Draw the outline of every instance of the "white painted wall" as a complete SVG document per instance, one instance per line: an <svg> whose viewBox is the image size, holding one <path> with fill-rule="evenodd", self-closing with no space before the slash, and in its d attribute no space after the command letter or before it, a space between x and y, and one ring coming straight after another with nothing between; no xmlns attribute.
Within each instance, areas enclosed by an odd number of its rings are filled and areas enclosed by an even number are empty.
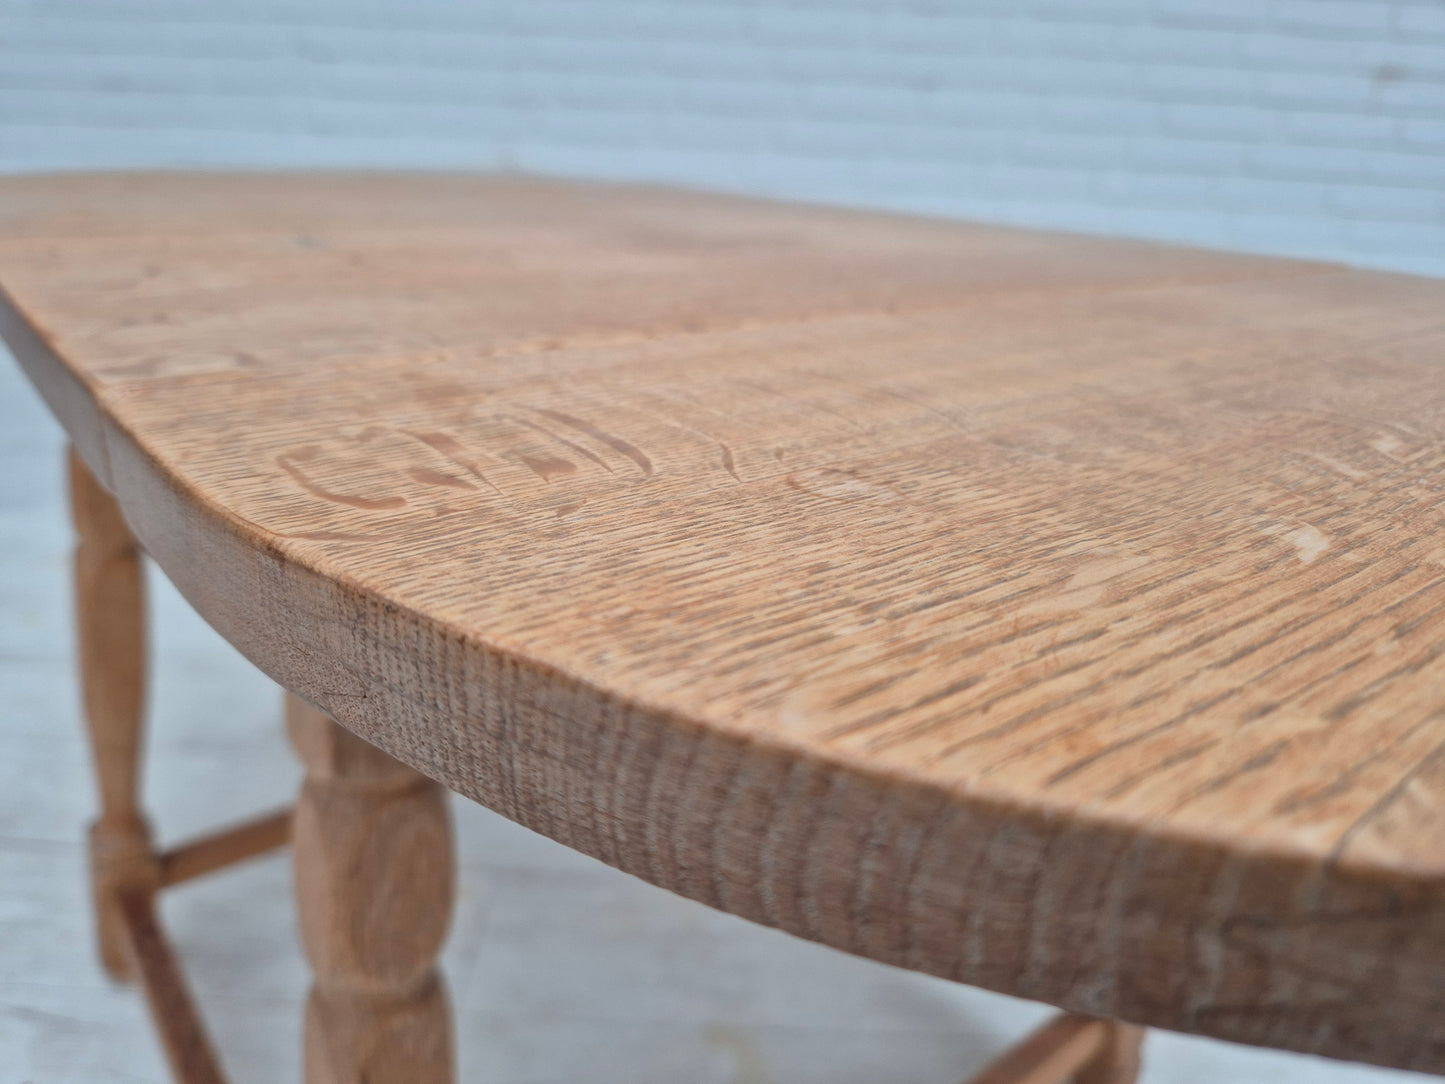
<svg viewBox="0 0 1445 1084"><path fill-rule="evenodd" d="M1445 2L1437 0L533 0L522 4L448 0L0 0L0 170L162 165L366 165L511 168L575 175L633 178L1314 256L1445 275Z"/></svg>

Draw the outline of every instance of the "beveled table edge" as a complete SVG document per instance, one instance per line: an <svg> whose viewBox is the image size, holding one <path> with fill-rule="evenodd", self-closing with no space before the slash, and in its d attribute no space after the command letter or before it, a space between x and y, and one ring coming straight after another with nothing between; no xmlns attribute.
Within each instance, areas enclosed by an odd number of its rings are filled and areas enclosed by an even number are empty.
<svg viewBox="0 0 1445 1084"><path fill-rule="evenodd" d="M1437 1037L1445 997L1428 989L1393 990L1388 975L1377 975L1380 998L1337 1004L1211 1006L1192 994L1196 958L1242 946L1266 970L1332 954L1332 927L1297 910L1303 885L1318 900L1382 895L1403 913L1440 911L1445 886L1381 870L1342 868L1305 853L1231 850L1215 842L1075 813L1064 823L1042 810L825 761L784 743L732 735L609 693L536 660L507 654L430 618L318 570L277 537L202 497L179 471L154 457L92 382L72 368L0 284L0 333L97 478L114 494L145 550L199 614L264 673L407 765L530 829L661 887L733 914L864 957L1088 1014L1253 1044L1445 1074L1445 1040ZM405 688L385 675L407 669L406 646L419 642L447 661L470 655L466 668L485 688L487 712L461 713L434 682ZM1263 887L1277 906L1236 913L1214 893L1178 894L1177 883L1202 871L1217 885ZM1417 938L1374 964L1383 969L1428 961L1437 984L1445 974L1442 948L1423 921ZM727 794L698 796L687 789L688 765L700 761L733 781ZM783 795L808 795L808 814L774 815ZM1067 892L1050 891L1049 868L1061 861L1073 870ZM1110 911L1099 928L1085 914L1100 905ZM609 756L608 772L590 770L600 755ZM1090 867L1098 870L1097 884L1077 880Z"/></svg>

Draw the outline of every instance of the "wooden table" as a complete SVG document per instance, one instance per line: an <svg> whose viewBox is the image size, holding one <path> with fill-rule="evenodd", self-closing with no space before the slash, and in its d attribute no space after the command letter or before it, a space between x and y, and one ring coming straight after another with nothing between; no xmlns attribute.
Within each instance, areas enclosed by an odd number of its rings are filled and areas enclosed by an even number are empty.
<svg viewBox="0 0 1445 1084"><path fill-rule="evenodd" d="M225 637L294 694L291 732L310 772L294 820L302 930L315 972L305 1053L310 1081L445 1079L451 1059L444 988L432 964L446 927L451 869L442 784L557 840L675 892L849 952L1061 1006L1071 1012L993 1069L989 1080L1130 1081L1139 1032L1114 1020L1445 1073L1445 283L1331 266L629 187L454 176L140 175L10 178L0 184L3 334L73 439L81 657L104 808L93 834L102 952L113 972L142 978L182 1078L216 1080L213 1059L150 905L157 889L284 840L284 816L158 855L135 797L143 659L138 546Z"/></svg>

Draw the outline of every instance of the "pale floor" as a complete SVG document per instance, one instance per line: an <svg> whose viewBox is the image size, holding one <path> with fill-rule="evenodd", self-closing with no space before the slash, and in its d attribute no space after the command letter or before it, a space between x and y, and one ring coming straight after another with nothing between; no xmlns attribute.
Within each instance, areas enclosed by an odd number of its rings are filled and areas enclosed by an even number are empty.
<svg viewBox="0 0 1445 1084"><path fill-rule="evenodd" d="M555 1082L733 1084L954 1084L1047 1013L1043 1008L858 960L707 909L620 874L457 798L455 808L460 864L459 902L445 961L453 994L462 1080L487 1084ZM160 1082L166 1073L136 992L111 985L93 962L81 832L94 807L73 684L67 571L69 536L62 498L61 433L0 349L0 1082ZM288 802L299 775L277 725L278 691L203 624L158 575L151 589L156 624L148 801L163 842ZM279 855L219 874L168 895L163 909L225 1062L237 1083L296 1081L300 1006L307 979L293 930L287 858ZM1156 1033L1147 1045L1146 1084L1387 1084L1424 1078Z"/></svg>

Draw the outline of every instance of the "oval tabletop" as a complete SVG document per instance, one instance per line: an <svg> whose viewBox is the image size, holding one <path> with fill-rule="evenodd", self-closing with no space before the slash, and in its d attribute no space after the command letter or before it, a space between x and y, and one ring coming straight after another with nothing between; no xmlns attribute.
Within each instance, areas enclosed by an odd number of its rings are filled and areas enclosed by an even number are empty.
<svg viewBox="0 0 1445 1084"><path fill-rule="evenodd" d="M6 338L150 553L201 613L264 670L377 745L471 798L611 865L725 910L868 957L1092 1013L1274 1046L1445 1072L1445 283L1323 265L638 188L449 176L139 175L11 178L0 183L0 269Z"/></svg>

